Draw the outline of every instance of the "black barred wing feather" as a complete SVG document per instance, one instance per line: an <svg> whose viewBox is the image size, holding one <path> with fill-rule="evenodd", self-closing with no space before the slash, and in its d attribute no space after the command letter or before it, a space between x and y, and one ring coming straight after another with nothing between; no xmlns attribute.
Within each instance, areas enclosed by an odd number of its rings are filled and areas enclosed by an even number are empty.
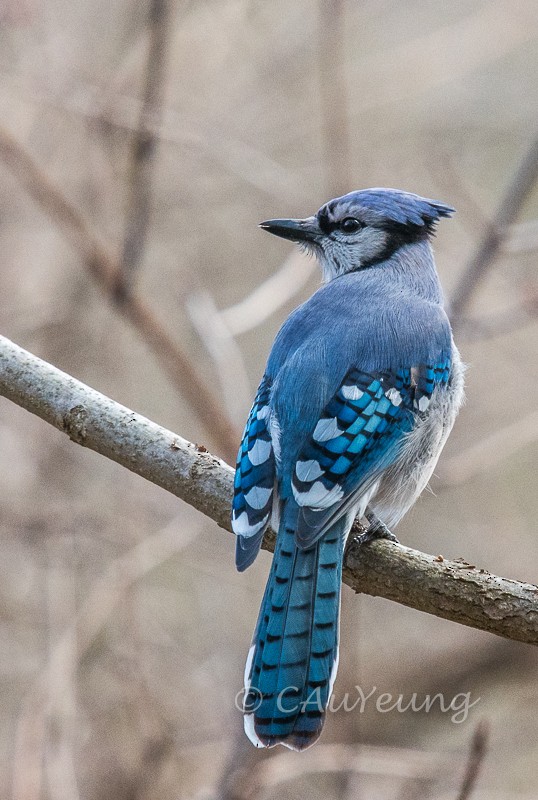
<svg viewBox="0 0 538 800"><path fill-rule="evenodd" d="M310 546L338 519L354 505L396 457L404 437L414 425L414 387L410 368L372 374L353 369L347 375L338 391L327 405L296 465L292 481L292 489L296 501L301 508L296 533L297 544L303 548Z"/></svg>
<svg viewBox="0 0 538 800"><path fill-rule="evenodd" d="M415 410L420 413L425 413L429 406L434 391L436 387L446 387L450 378L451 360L449 354L443 354L435 364L425 364L412 371L413 382L415 383L414 404Z"/></svg>
<svg viewBox="0 0 538 800"><path fill-rule="evenodd" d="M268 404L270 389L270 383L265 377L261 383L248 419L237 459L232 510L232 527L237 536L236 555L236 567L241 571L247 568L256 557L271 516L275 478L275 461L269 426L270 410Z"/></svg>

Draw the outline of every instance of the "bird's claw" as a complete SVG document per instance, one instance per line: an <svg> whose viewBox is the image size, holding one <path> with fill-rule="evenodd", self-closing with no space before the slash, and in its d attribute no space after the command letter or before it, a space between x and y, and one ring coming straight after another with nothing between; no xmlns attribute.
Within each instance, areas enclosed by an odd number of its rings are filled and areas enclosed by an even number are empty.
<svg viewBox="0 0 538 800"><path fill-rule="evenodd" d="M365 515L370 525L364 532L354 537L353 541L360 546L379 539L384 539L399 544L399 540L377 516L371 512L368 511Z"/></svg>

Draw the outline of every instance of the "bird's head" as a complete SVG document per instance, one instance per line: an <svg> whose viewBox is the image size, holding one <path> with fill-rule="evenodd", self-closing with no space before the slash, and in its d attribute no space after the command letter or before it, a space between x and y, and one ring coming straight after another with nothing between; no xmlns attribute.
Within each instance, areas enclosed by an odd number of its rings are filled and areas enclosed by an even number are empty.
<svg viewBox="0 0 538 800"><path fill-rule="evenodd" d="M426 240L433 235L436 224L441 217L447 217L454 213L453 208L440 202L423 198L415 194L386 188L376 188L351 192L324 204L315 215L304 219L273 219L261 223L259 227L271 233L298 243L319 259L326 281L345 273L361 270L382 262L389 258L403 246Z"/></svg>

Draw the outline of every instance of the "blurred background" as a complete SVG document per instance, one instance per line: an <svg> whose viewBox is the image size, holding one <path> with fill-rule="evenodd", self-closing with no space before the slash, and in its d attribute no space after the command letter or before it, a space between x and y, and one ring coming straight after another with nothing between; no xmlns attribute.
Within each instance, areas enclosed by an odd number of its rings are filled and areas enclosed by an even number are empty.
<svg viewBox="0 0 538 800"><path fill-rule="evenodd" d="M316 264L256 228L259 221L274 216L308 216L333 195L368 186L393 186L452 203L459 213L437 231L436 256L467 371L467 399L431 487L397 530L401 542L427 552L465 559L505 577L538 582L536 409L538 281L538 2L534 0L405 0L320 1L182 0L0 0L0 329L4 335L101 391L232 462L242 426L274 335L289 312L320 285ZM342 648L336 696L354 688L410 698L443 693L447 703L460 692L479 701L459 725L436 704L431 712L339 712L329 714L321 742L306 754L256 751L243 737L241 716L234 704L270 561L267 552L242 576L233 569L233 538L169 494L71 441L6 400L0 400L0 796L17 800L64 800L289 797L398 800L465 798L464 774L477 724L490 730L473 798L530 800L538 795L537 651L385 601L343 591Z"/></svg>

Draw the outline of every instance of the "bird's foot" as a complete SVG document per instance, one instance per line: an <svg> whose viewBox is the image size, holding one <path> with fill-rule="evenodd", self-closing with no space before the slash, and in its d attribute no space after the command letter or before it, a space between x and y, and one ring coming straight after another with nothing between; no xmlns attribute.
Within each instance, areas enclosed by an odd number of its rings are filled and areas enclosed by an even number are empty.
<svg viewBox="0 0 538 800"><path fill-rule="evenodd" d="M377 539L384 539L399 544L399 540L377 516L368 510L365 515L369 523L369 527L362 533L354 537L353 541L361 546Z"/></svg>

